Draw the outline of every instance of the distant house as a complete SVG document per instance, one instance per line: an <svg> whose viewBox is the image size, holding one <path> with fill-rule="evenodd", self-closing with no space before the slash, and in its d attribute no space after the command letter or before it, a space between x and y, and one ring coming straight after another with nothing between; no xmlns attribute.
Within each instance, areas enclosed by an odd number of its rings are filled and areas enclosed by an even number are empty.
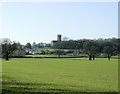
<svg viewBox="0 0 120 94"><path fill-rule="evenodd" d="M56 40L55 40L51 41L51 43L52 45L57 42L59 41Z"/></svg>
<svg viewBox="0 0 120 94"><path fill-rule="evenodd" d="M45 48L50 48L52 45L50 43L46 43L45 46Z"/></svg>

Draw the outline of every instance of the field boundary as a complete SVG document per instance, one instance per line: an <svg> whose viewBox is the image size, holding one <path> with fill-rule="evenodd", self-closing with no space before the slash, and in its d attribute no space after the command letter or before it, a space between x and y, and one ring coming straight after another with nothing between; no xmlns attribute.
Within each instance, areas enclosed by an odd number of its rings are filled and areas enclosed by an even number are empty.
<svg viewBox="0 0 120 94"><path fill-rule="evenodd" d="M25 56L12 56L8 58L88 58L88 56L75 56L71 57L73 56L67 57L62 57L64 56L60 57L44 57L40 56L42 57L38 57L28 56L29 57ZM120 59L119 55L118 57L110 57L113 59ZM108 58L106 57L94 57L97 58ZM0 56L0 58L1 58L1 57ZM2 58L3 58L3 57L2 56Z"/></svg>

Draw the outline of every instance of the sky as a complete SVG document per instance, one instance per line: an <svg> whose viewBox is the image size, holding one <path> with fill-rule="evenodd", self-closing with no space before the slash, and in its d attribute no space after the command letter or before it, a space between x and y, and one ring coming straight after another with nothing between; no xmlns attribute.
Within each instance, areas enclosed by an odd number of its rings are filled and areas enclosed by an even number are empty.
<svg viewBox="0 0 120 94"><path fill-rule="evenodd" d="M25 44L29 42L31 43L35 42L38 43L42 42L45 43L49 43L53 40L57 40L57 34L61 34L63 38L64 37L67 37L74 40L86 38L85 39L111 38L114 37L118 37L118 3L116 2L15 2L10 2L12 3L6 2L6 3L2 3L0 6L2 6L2 14L1 19L2 17L2 23L0 35L0 38L10 38L12 42L13 41L17 41L21 43L21 44Z"/></svg>

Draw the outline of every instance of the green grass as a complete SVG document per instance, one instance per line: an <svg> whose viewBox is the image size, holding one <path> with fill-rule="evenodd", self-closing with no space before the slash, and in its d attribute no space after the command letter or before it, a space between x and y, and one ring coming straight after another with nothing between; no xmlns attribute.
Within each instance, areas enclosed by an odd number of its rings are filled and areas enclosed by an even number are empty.
<svg viewBox="0 0 120 94"><path fill-rule="evenodd" d="M90 61L86 58L82 58L78 59L79 58L73 59L47 59L36 59L32 58L26 59L27 58L23 58L19 59L12 59L9 61L5 61L3 60L2 64L3 80L2 78L3 84L3 92L117 92L118 90L118 60L116 59L112 59L109 61L105 58L98 58L94 61Z"/></svg>
<svg viewBox="0 0 120 94"><path fill-rule="evenodd" d="M43 51L54 51L58 49L46 48L36 48L32 50L36 50L40 52ZM70 49L63 49L61 50L67 51Z"/></svg>
<svg viewBox="0 0 120 94"><path fill-rule="evenodd" d="M35 55L23 55L26 57L58 57L58 55L56 54L47 54L43 55L37 54L33 54ZM68 55L60 55L60 57L73 57L75 55L71 54L66 54ZM79 55L76 56L86 56L88 55L81 54Z"/></svg>
<svg viewBox="0 0 120 94"><path fill-rule="evenodd" d="M58 57L58 55L39 55L35 54L37 55L25 55L25 57ZM62 55L59 57L68 57L68 55Z"/></svg>

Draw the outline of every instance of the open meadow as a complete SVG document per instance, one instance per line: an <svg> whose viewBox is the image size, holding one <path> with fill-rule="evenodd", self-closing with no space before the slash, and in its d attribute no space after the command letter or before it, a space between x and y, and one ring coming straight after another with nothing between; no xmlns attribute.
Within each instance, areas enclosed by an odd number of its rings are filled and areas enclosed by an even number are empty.
<svg viewBox="0 0 120 94"><path fill-rule="evenodd" d="M11 59L8 61L2 61L2 86L3 92L117 92L118 90L118 59L111 59L110 61L105 58L98 58L94 61L90 61L86 58L64 58L60 59L56 58L36 58L38 59L32 58L13 58L15 59Z"/></svg>

